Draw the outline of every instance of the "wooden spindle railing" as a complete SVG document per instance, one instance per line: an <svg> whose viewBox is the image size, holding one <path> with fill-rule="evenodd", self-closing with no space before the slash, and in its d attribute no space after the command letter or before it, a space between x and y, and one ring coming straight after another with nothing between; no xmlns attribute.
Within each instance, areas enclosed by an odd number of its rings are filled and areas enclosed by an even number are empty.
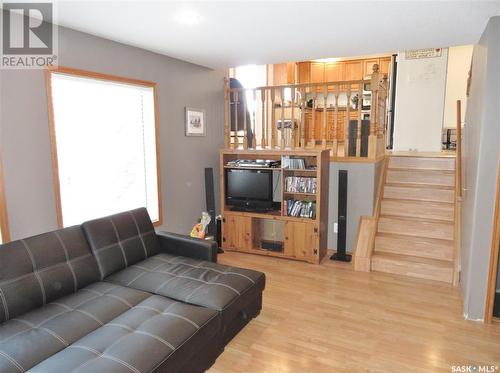
<svg viewBox="0 0 500 373"><path fill-rule="evenodd" d="M462 116L461 101L457 99L456 116L456 143L455 166L455 190L454 227L454 244L455 248L454 253L454 262L453 283L456 287L459 283L459 279L461 264L461 232L462 198L463 194L462 183L462 125L461 120Z"/></svg>
<svg viewBox="0 0 500 373"><path fill-rule="evenodd" d="M225 146L229 148L274 149L289 149L318 147L330 149L331 157L349 157L349 142L354 150L350 157L366 157L372 159L380 159L385 153L387 110L387 95L388 85L386 75L379 72L378 65L374 65L370 79L298 84L259 87L251 89L239 88L230 88L228 82L225 83ZM363 127L365 120L369 120L368 146L365 150L366 142L361 139L365 134ZM365 90L371 90L371 103L364 102L364 95L370 94ZM250 107L256 110L248 115L241 115ZM349 131L351 121L357 125L355 130ZM253 132L252 140L249 144L249 131ZM248 100L253 100L252 105ZM287 97L289 90L291 95Z"/></svg>

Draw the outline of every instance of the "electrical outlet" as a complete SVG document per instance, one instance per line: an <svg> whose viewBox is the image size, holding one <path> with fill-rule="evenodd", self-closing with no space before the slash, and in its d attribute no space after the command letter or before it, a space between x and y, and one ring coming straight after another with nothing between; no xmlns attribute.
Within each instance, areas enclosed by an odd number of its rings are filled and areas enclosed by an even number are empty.
<svg viewBox="0 0 500 373"><path fill-rule="evenodd" d="M333 227L334 233L338 233L338 223L335 222Z"/></svg>

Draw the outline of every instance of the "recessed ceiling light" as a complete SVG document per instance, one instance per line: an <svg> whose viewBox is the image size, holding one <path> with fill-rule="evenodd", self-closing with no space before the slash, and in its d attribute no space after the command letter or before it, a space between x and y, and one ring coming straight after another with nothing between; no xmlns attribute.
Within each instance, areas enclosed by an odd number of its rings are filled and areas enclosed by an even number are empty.
<svg viewBox="0 0 500 373"><path fill-rule="evenodd" d="M178 22L187 25L193 25L198 24L201 18L200 15L195 12L191 10L186 10L179 12L176 18L177 18Z"/></svg>

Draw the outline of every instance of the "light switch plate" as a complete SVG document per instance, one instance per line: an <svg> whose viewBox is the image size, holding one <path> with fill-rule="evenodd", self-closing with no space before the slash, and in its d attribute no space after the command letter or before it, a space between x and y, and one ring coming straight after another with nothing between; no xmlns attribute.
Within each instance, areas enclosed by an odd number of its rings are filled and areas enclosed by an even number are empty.
<svg viewBox="0 0 500 373"><path fill-rule="evenodd" d="M334 233L338 233L338 223L335 222L333 228L334 229Z"/></svg>

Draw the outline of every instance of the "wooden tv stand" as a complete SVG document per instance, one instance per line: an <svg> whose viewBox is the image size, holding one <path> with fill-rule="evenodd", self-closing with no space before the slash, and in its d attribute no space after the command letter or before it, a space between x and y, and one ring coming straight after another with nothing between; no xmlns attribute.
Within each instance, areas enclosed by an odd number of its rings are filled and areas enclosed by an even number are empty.
<svg viewBox="0 0 500 373"><path fill-rule="evenodd" d="M329 170L329 150L314 149L292 150L259 150L221 149L220 154L220 176L222 223L222 246L224 250L256 254L304 261L318 265L327 253L327 233ZM265 168L279 174L275 177L279 180L281 209L264 213L256 212L234 211L226 204L225 181L227 168L243 169L247 168L238 166L228 166L227 162L239 159L247 159L251 160L260 159L281 160L282 157L303 158L307 167L315 166L315 168L297 169L280 167L276 168ZM285 210L283 200L293 200L307 201L316 201L316 218L289 216ZM293 177L316 178L317 185L315 193L296 192L286 191L285 182L286 177ZM275 241L282 245L281 249L277 251L263 248L263 238L268 225L282 230L282 241Z"/></svg>

